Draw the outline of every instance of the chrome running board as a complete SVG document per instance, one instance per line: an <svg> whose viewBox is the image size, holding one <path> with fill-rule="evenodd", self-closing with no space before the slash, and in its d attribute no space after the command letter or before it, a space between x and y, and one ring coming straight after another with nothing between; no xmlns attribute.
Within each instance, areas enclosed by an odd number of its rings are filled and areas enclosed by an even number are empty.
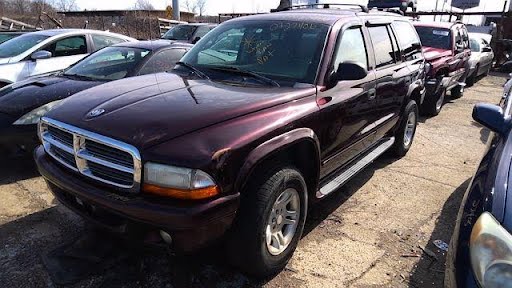
<svg viewBox="0 0 512 288"><path fill-rule="evenodd" d="M342 169L338 175L333 178L327 183L321 187L317 193L317 198L322 198L337 190L339 188L345 184L362 170L372 163L376 159L393 146L395 139L394 137L382 139L376 146L364 154L358 159L354 160L353 163Z"/></svg>

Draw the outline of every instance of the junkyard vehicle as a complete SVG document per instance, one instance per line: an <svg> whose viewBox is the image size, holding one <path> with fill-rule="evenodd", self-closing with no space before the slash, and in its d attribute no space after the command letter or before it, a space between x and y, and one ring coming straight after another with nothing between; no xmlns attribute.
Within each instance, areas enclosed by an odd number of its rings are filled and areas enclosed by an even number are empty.
<svg viewBox="0 0 512 288"><path fill-rule="evenodd" d="M194 44L197 42L209 32L218 25L215 24L197 23L190 23L186 24L180 24L173 27L167 32L162 36L162 39L171 40L181 42Z"/></svg>
<svg viewBox="0 0 512 288"><path fill-rule="evenodd" d="M381 8L385 9L390 8L401 8L399 9L405 12L406 10L410 8L413 12L416 12L417 8L417 0L369 0L368 5L369 8L376 8L381 9Z"/></svg>
<svg viewBox="0 0 512 288"><path fill-rule="evenodd" d="M134 76L151 74L171 70L175 65L190 48L192 44L176 43L172 44L169 40L128 42L107 47L94 53L83 59L68 69L55 75L40 77L35 77L7 86L0 90L0 145L11 151L20 149L33 149L38 142L36 125L40 118L64 99L74 94L92 87L111 81Z"/></svg>
<svg viewBox="0 0 512 288"><path fill-rule="evenodd" d="M506 287L512 287L512 199L511 194L512 184L510 176L512 165L510 154L512 150L511 118L512 112L512 79L505 85L504 96L499 106L488 104L477 104L473 112L473 118L491 131L484 156L463 199L448 252L445 279L445 287L479 287L483 288Z"/></svg>
<svg viewBox="0 0 512 288"><path fill-rule="evenodd" d="M229 260L249 274L263 276L275 273L284 267L292 255L302 234L309 204L329 196L388 149L398 156L404 156L412 145L418 118L418 106L424 90L424 61L419 38L414 28L406 18L390 13L353 9L334 9L328 4L322 9L293 9L289 11L238 18L225 22L202 38L184 57L172 72L115 81L75 94L40 120L40 137L43 143L34 153L38 168L56 197L65 205L98 224L119 231L131 225L139 225L144 232L156 236L178 253L192 252L224 236Z"/></svg>
<svg viewBox="0 0 512 288"><path fill-rule="evenodd" d="M0 44L6 41L22 35L28 32L16 31L0 31Z"/></svg>
<svg viewBox="0 0 512 288"><path fill-rule="evenodd" d="M0 87L34 76L50 72L64 69L75 63L91 53L107 46L123 42L132 41L136 41L135 39L118 34L107 32L93 30L79 29L59 29L55 30L47 30L29 33L20 36L0 44Z"/></svg>
<svg viewBox="0 0 512 288"><path fill-rule="evenodd" d="M447 91L451 91L451 98L459 98L463 96L467 74L469 71L469 60L471 53L468 33L464 24L460 22L451 23L445 22L413 22L422 42L424 55L428 62L427 89L427 94L424 102L422 106L422 111L432 116L438 115L442 109Z"/></svg>
<svg viewBox="0 0 512 288"><path fill-rule="evenodd" d="M494 56L494 54L489 41L486 40L482 34L478 33L469 33L470 40L471 56L469 61L470 65L470 71L468 75L467 82L468 85L472 85L480 75L487 75L492 67Z"/></svg>

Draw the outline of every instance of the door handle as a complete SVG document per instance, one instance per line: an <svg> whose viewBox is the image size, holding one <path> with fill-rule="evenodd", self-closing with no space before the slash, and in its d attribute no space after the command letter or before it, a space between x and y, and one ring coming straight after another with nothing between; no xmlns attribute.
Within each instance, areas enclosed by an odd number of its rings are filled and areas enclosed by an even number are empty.
<svg viewBox="0 0 512 288"><path fill-rule="evenodd" d="M377 95L376 94L376 89L369 89L368 92L368 96L369 100L373 100L375 99Z"/></svg>

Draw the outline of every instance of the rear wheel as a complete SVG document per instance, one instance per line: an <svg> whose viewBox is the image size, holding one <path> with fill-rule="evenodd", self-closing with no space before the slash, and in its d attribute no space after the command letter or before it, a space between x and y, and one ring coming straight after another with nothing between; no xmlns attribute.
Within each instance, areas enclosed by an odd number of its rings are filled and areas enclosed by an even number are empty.
<svg viewBox="0 0 512 288"><path fill-rule="evenodd" d="M464 93L465 89L465 85L457 85L457 86L451 89L451 97L454 99L458 99L462 97Z"/></svg>
<svg viewBox="0 0 512 288"><path fill-rule="evenodd" d="M233 227L228 243L228 250L231 263L240 268L248 274L258 277L264 277L275 274L284 268L293 254L301 237L306 217L307 205L307 188L304 178L298 170L292 167L278 167L274 169L260 169L260 173L254 180L249 183L248 188L242 195L239 213Z"/></svg>
<svg viewBox="0 0 512 288"><path fill-rule="evenodd" d="M440 112L442 109L446 95L446 89L442 88L437 94L432 97L427 97L424 102L422 106L422 109L426 115L433 116L437 116Z"/></svg>
<svg viewBox="0 0 512 288"><path fill-rule="evenodd" d="M394 154L399 157L402 157L406 155L412 145L414 138L417 126L419 114L417 103L413 100L411 100L406 107L404 111L404 115L402 119L398 128L395 133L395 142L393 148Z"/></svg>

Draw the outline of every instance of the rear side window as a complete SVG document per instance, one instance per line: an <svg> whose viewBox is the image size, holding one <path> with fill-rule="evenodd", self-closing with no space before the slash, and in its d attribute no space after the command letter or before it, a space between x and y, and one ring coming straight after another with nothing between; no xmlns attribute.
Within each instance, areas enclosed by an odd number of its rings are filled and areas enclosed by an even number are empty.
<svg viewBox="0 0 512 288"><path fill-rule="evenodd" d="M393 47L391 37L387 26L374 26L368 28L373 45L375 56L376 64L376 68L383 67L395 63L395 59L394 57L395 53Z"/></svg>
<svg viewBox="0 0 512 288"><path fill-rule="evenodd" d="M206 26L200 26L196 31L195 37L199 37L200 38L204 37L210 30L210 28Z"/></svg>
<svg viewBox="0 0 512 288"><path fill-rule="evenodd" d="M115 44L121 43L126 41L123 39L101 35L92 35L92 39L95 47L95 51Z"/></svg>
<svg viewBox="0 0 512 288"><path fill-rule="evenodd" d="M350 28L345 31L342 36L341 41L339 41L338 46L335 57L334 64L334 68L337 69L340 63L350 61L358 63L363 67L368 68L368 63L366 49L362 32L360 28Z"/></svg>
<svg viewBox="0 0 512 288"><path fill-rule="evenodd" d="M186 49L167 49L169 50L162 51L155 55L150 59L148 61L144 66L139 73L139 75L151 74L156 73L163 72L171 70L182 57L186 53Z"/></svg>
<svg viewBox="0 0 512 288"><path fill-rule="evenodd" d="M396 21L392 24L396 32L398 40L402 49L406 61L414 60L422 58L422 49L421 42L415 29L410 23L403 21Z"/></svg>
<svg viewBox="0 0 512 288"><path fill-rule="evenodd" d="M73 56L74 55L86 54L88 53L85 36L73 36L56 41L49 45L42 50L46 50L52 53L53 57Z"/></svg>

